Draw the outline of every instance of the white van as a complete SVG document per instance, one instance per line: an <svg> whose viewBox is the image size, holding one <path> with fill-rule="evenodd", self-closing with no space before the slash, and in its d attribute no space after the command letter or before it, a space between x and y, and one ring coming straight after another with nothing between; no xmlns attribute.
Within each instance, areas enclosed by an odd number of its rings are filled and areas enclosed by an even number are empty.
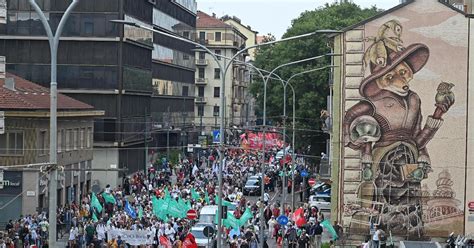
<svg viewBox="0 0 474 248"><path fill-rule="evenodd" d="M218 207L217 205L210 205L208 206L204 206L200 211L198 224L214 224L215 222L215 218L217 213Z"/></svg>

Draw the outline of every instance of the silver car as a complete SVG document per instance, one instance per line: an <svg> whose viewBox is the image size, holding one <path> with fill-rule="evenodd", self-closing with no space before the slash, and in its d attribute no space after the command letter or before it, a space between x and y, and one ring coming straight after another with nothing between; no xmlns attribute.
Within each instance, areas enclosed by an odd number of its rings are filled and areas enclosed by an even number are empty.
<svg viewBox="0 0 474 248"><path fill-rule="evenodd" d="M311 195L309 198L309 203L310 207L315 207L320 211L331 211L331 196L326 195L322 194L317 194L315 195Z"/></svg>

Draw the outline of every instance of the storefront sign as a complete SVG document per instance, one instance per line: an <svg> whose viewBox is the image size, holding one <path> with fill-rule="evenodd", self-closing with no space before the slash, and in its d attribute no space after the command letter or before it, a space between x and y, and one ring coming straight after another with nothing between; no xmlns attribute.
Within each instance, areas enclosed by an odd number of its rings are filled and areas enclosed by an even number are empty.
<svg viewBox="0 0 474 248"><path fill-rule="evenodd" d="M17 194L21 193L22 189L21 185L22 179L22 172L4 171L0 171L0 194L10 195L11 194Z"/></svg>

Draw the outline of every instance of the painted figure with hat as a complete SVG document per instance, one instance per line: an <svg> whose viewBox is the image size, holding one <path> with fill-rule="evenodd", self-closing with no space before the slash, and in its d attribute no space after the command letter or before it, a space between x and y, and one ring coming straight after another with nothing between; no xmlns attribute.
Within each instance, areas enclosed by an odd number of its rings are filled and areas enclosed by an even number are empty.
<svg viewBox="0 0 474 248"><path fill-rule="evenodd" d="M432 115L429 115L423 125L423 117L421 111L421 100L418 94L409 87L414 83L413 76L422 69L428 61L430 52L428 47L424 44L416 43L404 47L401 39L402 27L398 21L392 20L387 22L380 27L376 37L370 37L366 39L374 43L366 51L364 56L365 68L370 70L370 75L364 78L359 87L359 92L363 99L346 112L343 123L345 142L345 146L361 152L362 170L363 181L359 188L359 196L366 204L365 208L371 208L366 202L384 203L378 210L379 214L377 222L389 230L419 236L423 235L422 213L421 206L421 182L432 171L430 157L426 146L434 136L443 123L442 117L454 103L454 95L451 91L453 84L440 81L434 101L435 109Z"/></svg>

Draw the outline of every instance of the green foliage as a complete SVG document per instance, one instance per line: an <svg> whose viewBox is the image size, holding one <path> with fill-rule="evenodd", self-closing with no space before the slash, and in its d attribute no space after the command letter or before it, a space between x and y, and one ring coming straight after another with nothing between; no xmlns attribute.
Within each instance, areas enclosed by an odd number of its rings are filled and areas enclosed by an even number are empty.
<svg viewBox="0 0 474 248"><path fill-rule="evenodd" d="M328 85L330 68L296 77L289 82L295 87L296 105L297 129L305 129L298 132L296 140L301 141L300 145L312 145L312 147L325 147L321 131L320 111L327 108L326 99L329 94ZM289 37L324 29L340 30L377 14L377 8L362 9L354 3L327 4L323 7L310 11L305 11L297 18L292 21L292 26L288 28L283 37ZM315 35L310 37L261 47L257 52L255 66L270 71L279 65L289 62L330 53L331 38L324 35ZM283 110L283 86L279 81L274 80L267 83L267 119L274 125L281 123ZM276 73L285 80L299 72L330 65L330 57L325 57L320 59L281 68ZM263 101L263 83L258 76L253 76L256 83L251 85L250 90L257 100L257 115L262 117ZM289 118L286 125L291 125L292 107L292 92L288 87L287 114Z"/></svg>

